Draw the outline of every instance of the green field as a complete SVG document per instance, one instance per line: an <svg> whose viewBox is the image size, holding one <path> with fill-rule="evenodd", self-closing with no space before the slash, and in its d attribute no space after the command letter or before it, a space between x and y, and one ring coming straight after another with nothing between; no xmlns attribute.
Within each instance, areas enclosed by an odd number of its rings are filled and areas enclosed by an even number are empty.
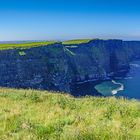
<svg viewBox="0 0 140 140"><path fill-rule="evenodd" d="M0 89L0 140L122 140L131 140L140 139L140 102L135 100L128 100L123 98L117 99L114 97L107 98L99 97L91 97L75 98L67 94L53 93L45 91L26 90L4 89Z"/></svg>
<svg viewBox="0 0 140 140"><path fill-rule="evenodd" d="M74 39L76 40L72 40L64 41L63 44L65 45L72 44L76 44L87 43L92 40L90 39Z"/></svg>
<svg viewBox="0 0 140 140"><path fill-rule="evenodd" d="M22 49L27 48L36 47L40 46L44 46L56 43L59 43L56 41L45 41L43 42L30 42L18 44L19 43L15 44L10 44L4 43L6 44L0 44L0 50L4 50L18 48L24 48Z"/></svg>
<svg viewBox="0 0 140 140"><path fill-rule="evenodd" d="M28 42L22 43L8 44L9 43L0 44L0 50L5 50L19 48L23 48L23 49L35 47L44 46L57 43L60 43L62 42L59 42L60 41L44 41L40 42ZM64 41L64 43L63 41L62 44L66 45L71 44L69 45L74 44L88 43L88 42L92 40L90 39L78 39L76 40L72 40Z"/></svg>

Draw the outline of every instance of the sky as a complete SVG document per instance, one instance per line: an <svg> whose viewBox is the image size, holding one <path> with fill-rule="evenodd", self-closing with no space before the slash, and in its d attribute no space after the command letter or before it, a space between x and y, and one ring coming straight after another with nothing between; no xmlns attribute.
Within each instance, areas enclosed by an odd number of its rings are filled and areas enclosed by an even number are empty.
<svg viewBox="0 0 140 140"><path fill-rule="evenodd" d="M0 41L25 40L61 40L89 38L100 38L107 39L111 38L127 40L140 40L140 0L0 0Z"/></svg>

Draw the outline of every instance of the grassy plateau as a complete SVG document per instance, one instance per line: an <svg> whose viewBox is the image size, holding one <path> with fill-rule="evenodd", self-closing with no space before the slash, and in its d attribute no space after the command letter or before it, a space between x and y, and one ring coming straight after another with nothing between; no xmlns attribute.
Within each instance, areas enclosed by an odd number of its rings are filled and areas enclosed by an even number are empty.
<svg viewBox="0 0 140 140"><path fill-rule="evenodd" d="M31 42L23 43L19 44L21 43L14 44L10 44L4 43L6 44L0 44L0 50L5 50L17 48L29 48L41 46L44 46L56 43L59 43L56 41L45 41L43 42Z"/></svg>
<svg viewBox="0 0 140 140"><path fill-rule="evenodd" d="M19 48L23 48L23 49L35 47L44 46L51 45L49 44L62 43L58 41L43 41L41 42L32 42L18 43L10 44L6 43L2 44L0 42L0 50L5 50ZM91 39L79 39L75 40L70 40L62 42L63 45L67 45L70 44L68 45L74 44L89 43L87 42L91 41Z"/></svg>
<svg viewBox="0 0 140 140"><path fill-rule="evenodd" d="M64 45L76 44L87 43L92 40L90 39L76 39L74 40L68 40L63 42Z"/></svg>
<svg viewBox="0 0 140 140"><path fill-rule="evenodd" d="M55 93L46 91L28 90L23 90L9 89L1 88L0 91L0 140L136 140L140 140L140 102L136 100L128 100L123 98L107 97L109 98L99 97L83 97L75 98L68 94Z"/></svg>

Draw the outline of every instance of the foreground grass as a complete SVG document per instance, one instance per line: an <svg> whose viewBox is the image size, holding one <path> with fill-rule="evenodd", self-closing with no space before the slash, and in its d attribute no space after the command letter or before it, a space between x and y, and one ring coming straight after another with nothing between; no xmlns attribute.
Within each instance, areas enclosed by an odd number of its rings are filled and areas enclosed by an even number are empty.
<svg viewBox="0 0 140 140"><path fill-rule="evenodd" d="M24 48L22 49L27 48L36 47L40 46L44 46L56 43L59 43L56 41L46 41L42 42L30 42L18 44L0 44L0 50L4 50L18 48Z"/></svg>
<svg viewBox="0 0 140 140"><path fill-rule="evenodd" d="M0 89L0 139L3 140L109 140L122 140L120 139L127 140L140 139L140 102L133 100L127 100L122 98L118 99L114 97L108 98L95 97L75 98L69 95L57 93L53 93L45 91L24 90L4 89Z"/></svg>

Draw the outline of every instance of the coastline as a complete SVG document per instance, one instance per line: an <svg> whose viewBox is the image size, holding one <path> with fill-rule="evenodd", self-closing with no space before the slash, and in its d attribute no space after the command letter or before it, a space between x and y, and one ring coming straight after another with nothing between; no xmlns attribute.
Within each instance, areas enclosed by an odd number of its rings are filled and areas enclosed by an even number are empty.
<svg viewBox="0 0 140 140"><path fill-rule="evenodd" d="M97 85L103 83L101 82L109 81L116 85L119 85L119 87L116 87L118 88L112 90L110 94L110 96L113 95L117 94L119 91L123 91L124 89L124 85L121 83L119 83L114 80L108 79L104 79L106 80L89 80L81 82L79 82L76 84L72 86L71 94L75 96L84 96L88 95L95 96L105 96L104 94L98 91L95 87ZM91 92L85 93L83 88L82 92L81 89L79 92L79 88L80 90L83 86L87 88L85 89L88 90L92 87L92 92L90 93ZM93 86L88 86L91 85Z"/></svg>

